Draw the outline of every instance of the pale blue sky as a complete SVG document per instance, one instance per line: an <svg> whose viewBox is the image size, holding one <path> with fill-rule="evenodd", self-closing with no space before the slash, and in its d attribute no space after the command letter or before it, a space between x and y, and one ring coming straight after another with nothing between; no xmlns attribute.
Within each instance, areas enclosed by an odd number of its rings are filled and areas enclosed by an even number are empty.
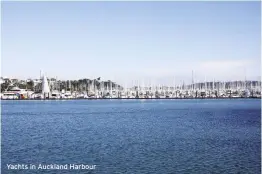
<svg viewBox="0 0 262 174"><path fill-rule="evenodd" d="M244 79L245 71L247 78L256 79L260 76L260 50L261 46L260 25L260 13L261 9L260 2L2 2L2 76L22 78L38 77L41 69L49 76L65 79L94 78L100 76L104 79L112 79L124 83L124 78L129 81L140 80L159 82L165 82L176 77L177 81L184 79L189 82L191 78L191 71L194 70L195 78L201 81L207 79L231 80Z"/></svg>

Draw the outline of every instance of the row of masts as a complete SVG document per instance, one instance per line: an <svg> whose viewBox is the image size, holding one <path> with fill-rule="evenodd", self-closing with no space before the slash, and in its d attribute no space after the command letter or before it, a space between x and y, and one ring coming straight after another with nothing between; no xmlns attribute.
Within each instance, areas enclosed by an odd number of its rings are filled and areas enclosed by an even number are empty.
<svg viewBox="0 0 262 174"><path fill-rule="evenodd" d="M145 81L135 81L130 87L118 85L111 81L100 81L100 77L91 81L91 84L85 84L84 86L81 84L76 87L72 85L70 81L66 85L62 87L56 79L55 83L51 86L51 91L68 91L75 94L82 94L84 93L88 96L94 96L98 98L118 96L124 96L128 97L130 95L137 97L141 94L144 96L152 95L156 97L158 95L167 95L175 96L183 94L185 96L194 96L205 95L209 94L210 95L220 96L225 94L229 94L234 93L240 96L244 93L248 93L252 94L260 95L261 91L261 81L249 81L245 80L231 81L217 81L214 79L211 81L207 81L205 76L205 80L201 82L195 81L193 71L192 72L192 80L190 84L186 84L183 80L177 83L175 79L173 81L173 85L155 84L151 82L146 84Z"/></svg>
<svg viewBox="0 0 262 174"><path fill-rule="evenodd" d="M209 82L201 82L189 84L185 84L184 82L178 84L170 85L166 85L160 84L156 85L154 84L146 85L143 83L137 83L130 86L132 87L127 87L125 84L125 87L124 87L120 85L113 85L113 82L106 84L103 82L99 82L99 85L96 85L96 81L92 81L91 85L89 84L84 87L85 90L81 89L81 87L77 87L76 91L92 91L94 92L104 90L108 91L109 90L125 90L129 89L135 90L133 89L140 90L189 90L193 91L198 90L204 91L211 90L233 90L260 89L261 87L261 82L259 81L239 81L219 82L215 81ZM56 81L54 85L52 85L51 89L60 91L62 90L59 84ZM69 85L65 85L64 90L66 90L75 91L69 81Z"/></svg>

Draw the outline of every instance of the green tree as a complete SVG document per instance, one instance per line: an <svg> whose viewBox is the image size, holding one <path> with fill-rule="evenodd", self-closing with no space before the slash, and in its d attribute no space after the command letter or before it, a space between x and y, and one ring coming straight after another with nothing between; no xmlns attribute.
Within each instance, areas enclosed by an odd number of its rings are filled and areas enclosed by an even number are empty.
<svg viewBox="0 0 262 174"><path fill-rule="evenodd" d="M26 83L26 88L32 90L33 92L34 88L34 82L31 80Z"/></svg>

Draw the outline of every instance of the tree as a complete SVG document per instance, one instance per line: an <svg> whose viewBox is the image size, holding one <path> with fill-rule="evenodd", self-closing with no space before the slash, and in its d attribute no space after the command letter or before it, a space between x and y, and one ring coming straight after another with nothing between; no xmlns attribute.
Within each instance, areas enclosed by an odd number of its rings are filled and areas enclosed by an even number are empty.
<svg viewBox="0 0 262 174"><path fill-rule="evenodd" d="M26 83L26 88L32 90L34 90L34 84L33 80L31 80Z"/></svg>
<svg viewBox="0 0 262 174"><path fill-rule="evenodd" d="M1 92L2 92L8 89L8 85L9 87L10 83L2 83L1 86Z"/></svg>

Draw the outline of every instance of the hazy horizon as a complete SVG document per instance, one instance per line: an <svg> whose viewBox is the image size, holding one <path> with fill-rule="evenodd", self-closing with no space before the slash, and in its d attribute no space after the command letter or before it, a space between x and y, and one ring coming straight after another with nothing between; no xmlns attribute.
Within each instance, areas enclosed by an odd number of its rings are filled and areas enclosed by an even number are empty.
<svg viewBox="0 0 262 174"><path fill-rule="evenodd" d="M63 80L68 79L96 78L101 76L101 80L112 80L122 84L126 83L130 84L135 81L141 81L168 84L173 84L174 77L178 83L182 81L191 82L193 69L195 80L201 81L214 79L219 80L260 80L261 59L261 2L173 2L2 2L2 65L1 76L25 79L30 78L38 78L41 70L49 77L56 77Z"/></svg>

